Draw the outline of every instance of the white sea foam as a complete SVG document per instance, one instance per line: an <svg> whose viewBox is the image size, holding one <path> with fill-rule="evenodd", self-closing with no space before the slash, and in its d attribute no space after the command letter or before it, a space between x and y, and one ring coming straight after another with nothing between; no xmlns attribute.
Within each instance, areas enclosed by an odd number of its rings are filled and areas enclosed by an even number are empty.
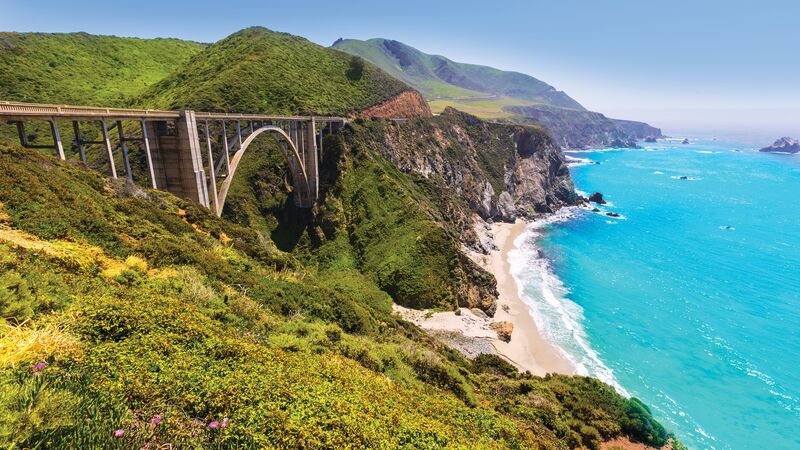
<svg viewBox="0 0 800 450"><path fill-rule="evenodd" d="M548 340L554 344L573 365L577 374L597 377L613 387L624 396L631 396L616 380L611 369L604 364L597 353L591 346L583 326L583 309L568 298L569 290L553 272L550 261L542 254L536 243L547 225L567 220L574 217L582 211L578 208L566 208L547 218L530 224L526 229L514 242L516 248L509 253L508 258L512 275L517 283L519 295L528 306L531 314L537 326Z"/></svg>
<svg viewBox="0 0 800 450"><path fill-rule="evenodd" d="M659 175L663 175L664 173L665 172L658 171L654 171L653 174Z"/></svg>
<svg viewBox="0 0 800 450"><path fill-rule="evenodd" d="M588 158L584 158L576 157L565 153L566 160L569 167L576 167L580 166L596 164L597 163Z"/></svg>

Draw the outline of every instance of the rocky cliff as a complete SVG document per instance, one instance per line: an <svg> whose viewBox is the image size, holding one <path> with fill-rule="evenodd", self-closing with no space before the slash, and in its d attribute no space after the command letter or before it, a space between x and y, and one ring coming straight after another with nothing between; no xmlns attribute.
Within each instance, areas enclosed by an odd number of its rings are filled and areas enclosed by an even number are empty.
<svg viewBox="0 0 800 450"><path fill-rule="evenodd" d="M371 107L359 113L358 116L369 118L387 118L391 119L404 118L431 117L432 115L429 105L421 94L415 91L406 91L396 96L377 105Z"/></svg>
<svg viewBox="0 0 800 450"><path fill-rule="evenodd" d="M570 149L580 149L613 146L619 146L632 147L636 145L634 141L651 137L657 138L662 137L661 130L645 123L625 120L611 119L597 112L542 106L510 106L505 109L517 115L513 120L517 122L536 124L547 128L551 133L554 139L560 146Z"/></svg>
<svg viewBox="0 0 800 450"><path fill-rule="evenodd" d="M577 198L563 155L548 134L540 127L490 123L448 107L441 115L430 119L387 125L378 133L372 134L366 145L386 159L403 172L411 175L420 184L433 191L445 211L446 218L464 233L461 237L469 244L476 244L474 233L469 233L475 215L486 221L497 220L512 221L519 217L532 217L540 213L552 212L563 206L576 203Z"/></svg>
<svg viewBox="0 0 800 450"><path fill-rule="evenodd" d="M440 116L399 121L360 118L353 121L338 135L331 135L325 140L324 175L320 185L323 199L307 226L313 246L340 250L347 247L357 268L372 279L400 305L415 308L478 308L492 316L496 308L496 280L468 256L472 251L487 252L492 245L480 230L486 221L532 217L578 202L564 158L547 133L539 127L490 123L449 108ZM254 195L265 207L260 214L283 215L273 205L293 204L290 200L270 199L271 194L262 189ZM242 225L252 226L259 221L243 220ZM271 183L255 183L265 187Z"/></svg>

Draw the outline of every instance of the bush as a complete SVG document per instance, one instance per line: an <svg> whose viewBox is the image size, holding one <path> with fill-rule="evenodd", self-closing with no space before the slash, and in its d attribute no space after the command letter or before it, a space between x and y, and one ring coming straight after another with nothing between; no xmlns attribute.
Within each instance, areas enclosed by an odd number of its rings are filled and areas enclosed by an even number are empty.
<svg viewBox="0 0 800 450"><path fill-rule="evenodd" d="M519 374L519 370L512 364L505 359L498 355L492 354L480 354L472 360L472 371L476 373L489 373L497 375L500 375L511 378L516 378Z"/></svg>

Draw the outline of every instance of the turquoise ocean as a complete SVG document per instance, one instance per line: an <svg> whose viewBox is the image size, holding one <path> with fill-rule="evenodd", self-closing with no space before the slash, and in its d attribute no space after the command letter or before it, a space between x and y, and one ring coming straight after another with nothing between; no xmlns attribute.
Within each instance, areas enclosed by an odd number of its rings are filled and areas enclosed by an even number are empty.
<svg viewBox="0 0 800 450"><path fill-rule="evenodd" d="M581 210L565 212L552 220L529 227L516 241L518 249L509 255L512 270L540 328L574 362L579 373L596 376L651 406L654 415L691 448L728 449L800 449L800 155L762 154L747 146L713 140L693 140L688 146L669 139L637 150L604 150L570 153L575 187L585 193L601 191L609 202L600 212ZM604 212L620 213L620 218L609 218Z"/></svg>

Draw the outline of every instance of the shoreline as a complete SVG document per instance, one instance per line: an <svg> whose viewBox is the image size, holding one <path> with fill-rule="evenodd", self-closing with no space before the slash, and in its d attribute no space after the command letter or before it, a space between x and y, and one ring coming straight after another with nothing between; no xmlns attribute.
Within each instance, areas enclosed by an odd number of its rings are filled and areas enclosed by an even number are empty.
<svg viewBox="0 0 800 450"><path fill-rule="evenodd" d="M393 310L404 319L414 323L445 343L471 358L483 353L491 353L502 357L512 363L521 371L530 371L533 375L543 376L549 373L572 375L576 373L574 365L539 330L528 306L519 295L520 287L511 272L507 254L517 248L513 242L524 233L530 222L518 220L514 223L493 223L487 230L496 247L487 254L471 254L473 260L496 277L498 291L497 308L493 319L478 311L460 307L457 313L453 311L435 312L412 310L395 304ZM506 342L498 337L498 332L491 326L506 322L512 325L510 342Z"/></svg>
<svg viewBox="0 0 800 450"><path fill-rule="evenodd" d="M511 272L507 254L516 248L514 242L525 230L529 222L519 220L515 223L492 223L492 231L498 250L493 251L487 256L484 268L495 275L499 294L498 299L498 307L494 320L511 322L514 326L511 339L508 343L501 341L495 344L497 351L520 367L536 375L543 375L547 373L554 373L570 375L575 374L575 367L565 357L558 348L541 333L532 317L530 308L519 295L520 287Z"/></svg>

